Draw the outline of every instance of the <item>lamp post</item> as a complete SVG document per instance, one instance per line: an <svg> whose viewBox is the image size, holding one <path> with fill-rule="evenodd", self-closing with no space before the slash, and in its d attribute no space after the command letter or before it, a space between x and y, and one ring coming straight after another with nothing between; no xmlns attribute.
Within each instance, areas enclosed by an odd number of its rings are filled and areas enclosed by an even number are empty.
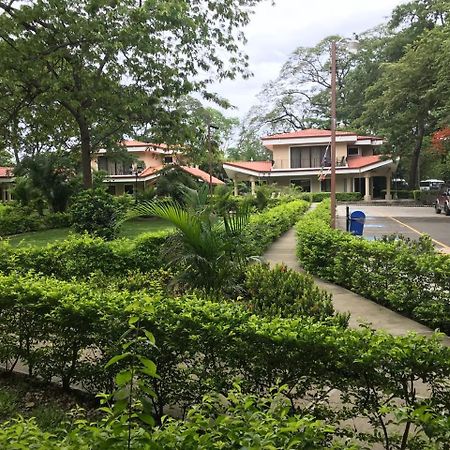
<svg viewBox="0 0 450 450"><path fill-rule="evenodd" d="M358 41L350 41L345 39L341 39L338 41L332 41L331 46L331 224L330 222L331 228L336 228L336 95L337 57L337 43L345 42L347 47L350 52L356 52L358 45Z"/></svg>
<svg viewBox="0 0 450 450"><path fill-rule="evenodd" d="M212 156L212 152L211 133L211 129L216 129L217 131L218 127L210 123L208 123L207 142L208 140L208 156L209 176L209 192L210 198L212 195L212 163L213 165Z"/></svg>

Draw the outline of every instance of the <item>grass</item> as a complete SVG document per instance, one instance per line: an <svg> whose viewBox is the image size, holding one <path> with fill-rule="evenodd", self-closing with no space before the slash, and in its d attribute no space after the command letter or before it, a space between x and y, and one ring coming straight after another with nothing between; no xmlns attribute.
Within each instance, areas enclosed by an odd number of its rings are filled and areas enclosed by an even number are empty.
<svg viewBox="0 0 450 450"><path fill-rule="evenodd" d="M22 246L31 245L41 247L49 243L64 240L70 233L70 228L62 228L60 229L55 229L32 232L22 234L10 237L5 237L4 239L9 241L12 246ZM167 222L158 218L137 218L124 223L120 232L119 237L124 238L131 239L135 238L141 234L147 232L161 231L174 228Z"/></svg>

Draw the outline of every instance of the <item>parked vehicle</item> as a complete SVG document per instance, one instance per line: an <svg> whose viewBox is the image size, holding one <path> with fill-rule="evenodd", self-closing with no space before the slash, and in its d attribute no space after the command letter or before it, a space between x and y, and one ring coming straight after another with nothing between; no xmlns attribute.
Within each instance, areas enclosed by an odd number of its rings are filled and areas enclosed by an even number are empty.
<svg viewBox="0 0 450 450"><path fill-rule="evenodd" d="M392 188L395 190L407 190L409 186L405 179L401 178L393 178L392 181Z"/></svg>
<svg viewBox="0 0 450 450"><path fill-rule="evenodd" d="M440 214L442 210L443 212L444 210L445 215L450 216L450 185L442 185L442 186L438 194L435 204L435 210L437 214Z"/></svg>
<svg viewBox="0 0 450 450"><path fill-rule="evenodd" d="M427 179L429 180L424 180L419 182L419 187L421 191L438 190L442 187L441 186L445 184L445 180L431 179Z"/></svg>

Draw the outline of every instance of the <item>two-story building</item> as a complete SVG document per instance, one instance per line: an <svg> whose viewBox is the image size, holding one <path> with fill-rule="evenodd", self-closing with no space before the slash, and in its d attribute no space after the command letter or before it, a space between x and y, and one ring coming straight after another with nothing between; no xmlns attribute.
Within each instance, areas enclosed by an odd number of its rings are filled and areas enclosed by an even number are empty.
<svg viewBox="0 0 450 450"><path fill-rule="evenodd" d="M254 193L256 182L276 183L281 186L295 185L301 187L304 192L329 192L331 188L331 130L306 129L293 132L268 136L262 139L262 143L273 155L271 161L249 161L227 162L223 164L224 169L235 184L235 191L237 191L237 184L242 181L250 181ZM382 191L386 191L384 198L391 199L390 187L392 174L396 169L398 161L377 154L377 150L383 143L383 139L376 136L360 136L355 133L338 131L336 135L336 192L360 192L366 201L376 198L382 198Z"/></svg>
<svg viewBox="0 0 450 450"><path fill-rule="evenodd" d="M13 169L10 167L0 167L0 202L6 202L11 200L12 198L11 192L14 185Z"/></svg>
<svg viewBox="0 0 450 450"><path fill-rule="evenodd" d="M107 183L109 192L114 195L133 194L135 190L142 191L147 187L154 183L161 173L161 170L167 167L178 167L196 179L203 182L209 183L209 174L197 168L188 166L181 151L169 148L166 144L156 144L148 143L132 140L124 140L122 144L133 158L128 163L124 163L123 159L108 155L107 150L100 150L94 157L91 164L93 170L98 171L102 171L106 173L105 183ZM212 184L216 185L225 183L215 177L212 177Z"/></svg>

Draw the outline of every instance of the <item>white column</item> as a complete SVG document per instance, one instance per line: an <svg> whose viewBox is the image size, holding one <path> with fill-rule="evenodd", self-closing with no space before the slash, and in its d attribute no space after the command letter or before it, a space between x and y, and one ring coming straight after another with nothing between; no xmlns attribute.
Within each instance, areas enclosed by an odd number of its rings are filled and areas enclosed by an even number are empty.
<svg viewBox="0 0 450 450"><path fill-rule="evenodd" d="M347 180L347 192L354 192L354 182L352 177L349 177Z"/></svg>
<svg viewBox="0 0 450 450"><path fill-rule="evenodd" d="M254 197L256 194L256 183L255 179L251 178L250 180L251 184L251 193Z"/></svg>
<svg viewBox="0 0 450 450"><path fill-rule="evenodd" d="M369 201L372 199L371 194L371 188L370 190L371 184L371 177L368 175L366 175L365 178L365 194L364 199L365 201Z"/></svg>
<svg viewBox="0 0 450 450"><path fill-rule="evenodd" d="M238 196L239 195L238 184L237 180L235 179L233 179L234 187L234 196Z"/></svg>
<svg viewBox="0 0 450 450"><path fill-rule="evenodd" d="M392 200L391 191L391 172L389 172L386 177L386 191L385 200Z"/></svg>

